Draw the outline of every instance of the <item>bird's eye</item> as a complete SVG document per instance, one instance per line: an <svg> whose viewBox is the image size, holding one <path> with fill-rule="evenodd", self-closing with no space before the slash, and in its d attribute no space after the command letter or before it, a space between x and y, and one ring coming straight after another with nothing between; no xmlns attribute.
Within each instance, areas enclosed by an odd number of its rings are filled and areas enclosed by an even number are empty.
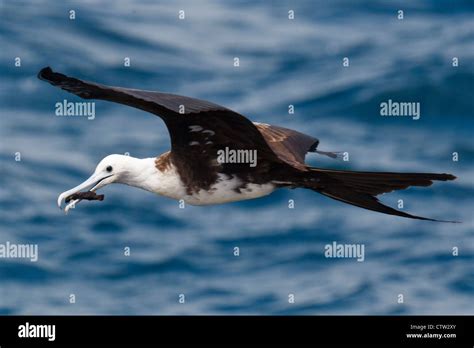
<svg viewBox="0 0 474 348"><path fill-rule="evenodd" d="M113 169L112 166L107 166L106 171L108 172L112 172Z"/></svg>

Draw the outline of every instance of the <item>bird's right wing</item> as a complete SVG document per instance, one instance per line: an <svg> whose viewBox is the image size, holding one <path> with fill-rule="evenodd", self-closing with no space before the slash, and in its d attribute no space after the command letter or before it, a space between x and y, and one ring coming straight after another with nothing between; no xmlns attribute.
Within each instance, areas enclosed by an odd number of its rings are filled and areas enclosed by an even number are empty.
<svg viewBox="0 0 474 348"><path fill-rule="evenodd" d="M254 124L263 136L265 140L272 149L278 156L281 159L292 166L297 167L305 166L305 157L306 153L315 151L319 143L318 139L290 129L267 124L254 122Z"/></svg>

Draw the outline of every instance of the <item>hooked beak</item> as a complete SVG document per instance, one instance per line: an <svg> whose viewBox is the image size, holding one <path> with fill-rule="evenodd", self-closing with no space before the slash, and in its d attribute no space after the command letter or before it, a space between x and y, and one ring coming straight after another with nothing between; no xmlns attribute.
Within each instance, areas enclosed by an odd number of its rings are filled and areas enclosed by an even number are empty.
<svg viewBox="0 0 474 348"><path fill-rule="evenodd" d="M68 197L83 190L90 188L89 192L90 191L94 192L98 189L108 184L110 182L104 182L104 180L114 175L112 174L108 174L100 173L98 174L94 173L91 177L79 185L71 189L60 194L57 201L58 206L61 210L62 206L62 202ZM76 203L80 202L80 199L75 199L70 202L65 208L66 215L70 208L74 208Z"/></svg>

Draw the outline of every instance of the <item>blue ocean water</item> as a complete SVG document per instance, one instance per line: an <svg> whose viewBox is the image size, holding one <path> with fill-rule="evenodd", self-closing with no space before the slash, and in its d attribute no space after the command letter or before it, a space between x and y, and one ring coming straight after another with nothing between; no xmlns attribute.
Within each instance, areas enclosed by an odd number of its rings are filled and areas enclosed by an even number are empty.
<svg viewBox="0 0 474 348"><path fill-rule="evenodd" d="M0 259L0 314L462 314L474 312L474 245L473 241L474 115L474 7L472 1L228 1L145 1L139 3L105 0L97 1L1 1L1 40L0 243L37 243L40 257L36 263L23 259ZM54 103L80 99L36 79L37 72L46 65L69 75L113 85L168 92L197 97L225 105L255 120L295 129L320 138L320 149L350 152L348 163L309 154L308 162L316 166L357 170L445 172L458 176L457 181L392 193L381 198L393 207L403 198L407 212L435 218L464 221L460 224L432 223L387 216L349 206L305 190L281 191L261 199L216 206L179 208L177 202L126 186L113 185L104 189L105 202L83 202L67 216L55 206L58 194L84 181L106 154L128 152L135 157L152 157L170 149L167 130L158 118L125 106L97 101L95 119L56 117ZM388 99L421 103L421 119L380 117L379 105ZM324 246L333 242L365 244L365 261L325 258ZM233 67L234 57L240 58L240 68ZM288 20L288 10L294 10L295 20ZM131 67L124 67L124 57L130 57ZM349 57L350 66L343 67L342 58ZM185 10L185 20L178 19L179 10ZM289 104L295 105L295 114L288 114ZM288 200L295 201L295 209L288 209ZM398 10L403 10L404 20L397 19ZM15 57L21 58L21 67L15 67ZM179 303L179 294L185 294L185 303ZM75 20L69 19L70 10L75 10ZM453 161L453 152L459 153L459 161ZM458 67L453 67L453 57L458 57ZM240 256L234 256L234 247L239 247ZM401 293L405 302L396 301Z"/></svg>

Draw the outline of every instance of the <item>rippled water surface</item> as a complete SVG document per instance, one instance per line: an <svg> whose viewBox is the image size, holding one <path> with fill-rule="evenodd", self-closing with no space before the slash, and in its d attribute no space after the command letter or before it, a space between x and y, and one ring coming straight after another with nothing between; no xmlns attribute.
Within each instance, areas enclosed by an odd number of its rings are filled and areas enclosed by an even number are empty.
<svg viewBox="0 0 474 348"><path fill-rule="evenodd" d="M119 1L43 2L1 1L1 41L0 242L39 244L39 261L0 259L0 314L387 314L474 313L473 179L474 175L473 114L474 8L471 1L433 2L322 1L235 1L129 2ZM166 128L158 118L128 107L97 101L95 119L56 117L54 103L80 99L38 80L35 75L44 66L78 77L113 85L176 93L210 100L241 112L253 120L296 129L320 138L320 149L350 151L349 163L309 154L308 161L315 166L361 170L445 172L458 176L457 181L392 193L381 198L393 207L403 198L406 211L430 217L464 221L460 224L431 223L387 216L349 206L304 190L280 191L261 199L216 206L179 208L177 202L126 186L113 185L104 189L105 202L83 202L67 216L55 206L58 194L88 178L99 160L109 154L129 152L134 157L152 157L170 149ZM421 103L421 119L380 117L378 104L389 99ZM324 258L324 246L331 242L365 244L365 261ZM350 67L342 67L343 56L350 58ZM404 9L404 20L397 20L397 10ZM240 57L240 68L233 67L233 57ZM295 105L295 115L288 115L288 104ZM131 67L123 67L124 56L131 59ZM185 9L185 21L177 18L180 9ZM295 20L288 20L288 10L295 10ZM287 209L289 199L295 200L295 209ZM452 162L452 152L459 153L459 162ZM178 302L179 293L186 296L185 305ZM69 20L69 10L75 10L76 20ZM21 57L21 67L14 67L15 57ZM459 67L452 67L452 57L458 57ZM288 303L288 294L294 294L296 303ZM404 294L404 304L397 303L397 295ZM459 248L459 256L452 257L453 246ZM76 296L76 303L69 304L70 293ZM130 247L131 256L124 256L124 247ZM233 255L235 246L241 248L239 257ZM22 161L14 161L19 151Z"/></svg>

